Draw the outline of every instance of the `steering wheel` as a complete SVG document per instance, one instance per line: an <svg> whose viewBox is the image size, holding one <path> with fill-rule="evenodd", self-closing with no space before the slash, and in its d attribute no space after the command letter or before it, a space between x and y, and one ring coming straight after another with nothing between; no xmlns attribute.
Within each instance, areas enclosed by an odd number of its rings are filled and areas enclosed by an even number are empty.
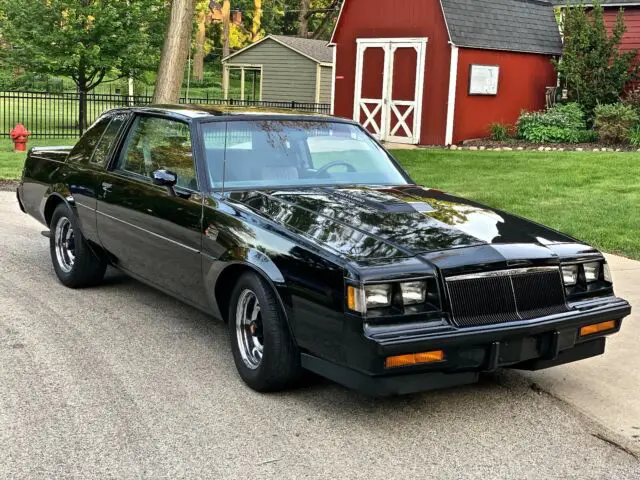
<svg viewBox="0 0 640 480"><path fill-rule="evenodd" d="M346 167L348 173L355 173L358 171L349 163L341 160L337 160L329 163L317 170L316 176L323 177L327 175L329 169L338 166L342 166Z"/></svg>

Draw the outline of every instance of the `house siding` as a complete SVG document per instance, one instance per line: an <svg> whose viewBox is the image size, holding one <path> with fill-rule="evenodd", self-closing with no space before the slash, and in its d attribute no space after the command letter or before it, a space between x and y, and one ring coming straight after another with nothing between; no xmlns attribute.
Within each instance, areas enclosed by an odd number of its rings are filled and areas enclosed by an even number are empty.
<svg viewBox="0 0 640 480"><path fill-rule="evenodd" d="M356 73L357 38L428 37L420 143L425 144L443 144L445 140L450 56L450 49L446 27L439 1L395 0L391 13L386 3L368 0L347 0L344 4L341 20L333 39L337 49L336 80L336 89L334 101L334 111L336 115L353 119L354 90Z"/></svg>
<svg viewBox="0 0 640 480"><path fill-rule="evenodd" d="M621 42L621 50L626 51L636 49L640 49L640 7L628 6L624 8L624 19L627 30L624 35ZM605 8L604 16L605 22L610 31L615 25L619 9L618 7Z"/></svg>
<svg viewBox="0 0 640 480"><path fill-rule="evenodd" d="M321 73L320 94L320 103L331 104L331 99L332 77L333 71L332 67L321 66L320 69Z"/></svg>
<svg viewBox="0 0 640 480"><path fill-rule="evenodd" d="M262 101L290 101L314 103L316 98L316 68L317 63L301 55L271 39L267 39L258 45L240 53L227 61L229 65L247 64L263 66Z"/></svg>
<svg viewBox="0 0 640 480"><path fill-rule="evenodd" d="M546 86L556 86L557 77L548 55L529 54L460 48L459 52L458 75L454 124L454 143L469 139L488 137L490 124L497 122L514 125L522 110L536 111L544 108L546 101L545 96ZM471 64L496 65L500 66L497 96L468 95Z"/></svg>

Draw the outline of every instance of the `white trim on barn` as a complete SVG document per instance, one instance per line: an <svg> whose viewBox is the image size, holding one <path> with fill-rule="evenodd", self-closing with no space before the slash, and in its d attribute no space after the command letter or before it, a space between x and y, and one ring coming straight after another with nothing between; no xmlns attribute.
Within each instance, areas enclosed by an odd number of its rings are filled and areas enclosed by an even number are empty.
<svg viewBox="0 0 640 480"><path fill-rule="evenodd" d="M459 48L451 42L450 76L449 79L449 86L447 110L445 145L451 145L453 142L454 127L457 81L459 53Z"/></svg>
<svg viewBox="0 0 640 480"><path fill-rule="evenodd" d="M330 114L334 116L335 108L335 100L336 82L337 50L337 46L332 46L333 52L332 80L331 87L331 105Z"/></svg>
<svg viewBox="0 0 640 480"><path fill-rule="evenodd" d="M348 0L343 0L340 9L338 17L331 35L330 40L328 45L331 46L336 46L335 41L334 43L334 38L341 20L344 8L347 1Z"/></svg>

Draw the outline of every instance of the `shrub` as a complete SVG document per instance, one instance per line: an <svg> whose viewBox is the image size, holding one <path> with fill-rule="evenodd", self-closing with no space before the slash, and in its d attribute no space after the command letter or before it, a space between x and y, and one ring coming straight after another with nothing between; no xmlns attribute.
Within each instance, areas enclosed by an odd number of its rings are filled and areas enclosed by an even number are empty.
<svg viewBox="0 0 640 480"><path fill-rule="evenodd" d="M630 105L622 103L616 103L607 105L598 105L595 110L595 115L594 128L601 141L605 143L623 143L629 141L632 129L637 126L640 118L635 109Z"/></svg>
<svg viewBox="0 0 640 480"><path fill-rule="evenodd" d="M490 129L491 139L495 141L503 141L507 140L510 136L511 129L509 125L497 122L490 125Z"/></svg>
<svg viewBox="0 0 640 480"><path fill-rule="evenodd" d="M636 125L629 133L629 142L632 147L636 148L640 148L640 125Z"/></svg>
<svg viewBox="0 0 640 480"><path fill-rule="evenodd" d="M536 112L522 112L517 124L518 137L534 143L579 143L591 141L594 133L587 131L584 112L576 102L566 104L559 104L544 111Z"/></svg>

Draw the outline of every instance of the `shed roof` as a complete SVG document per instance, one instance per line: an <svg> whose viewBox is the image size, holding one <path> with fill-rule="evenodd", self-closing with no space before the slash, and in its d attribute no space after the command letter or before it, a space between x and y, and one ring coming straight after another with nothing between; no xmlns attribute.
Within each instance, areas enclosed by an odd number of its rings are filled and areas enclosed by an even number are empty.
<svg viewBox="0 0 640 480"><path fill-rule="evenodd" d="M267 40L273 40L295 52L304 56L320 64L329 64L333 63L333 55L331 47L328 46L328 42L324 40L307 39L299 37L276 35L268 35L268 36L246 47L223 59L224 62L240 54L249 49L253 48Z"/></svg>
<svg viewBox="0 0 640 480"><path fill-rule="evenodd" d="M542 0L441 0L443 10L452 43L461 47L479 48L545 54L561 55L563 49L561 37L551 2Z"/></svg>

